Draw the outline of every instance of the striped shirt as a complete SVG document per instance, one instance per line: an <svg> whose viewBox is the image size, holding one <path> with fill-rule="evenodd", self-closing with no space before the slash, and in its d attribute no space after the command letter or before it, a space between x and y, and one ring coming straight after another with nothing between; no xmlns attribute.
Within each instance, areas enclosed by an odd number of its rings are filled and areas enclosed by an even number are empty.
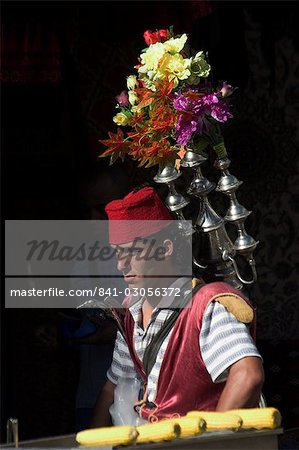
<svg viewBox="0 0 299 450"><path fill-rule="evenodd" d="M226 380L228 375L228 369L232 364L245 357L250 356L254 356L261 357L258 351L246 325L240 322L223 306L217 302L211 302L204 313L199 340L202 357L208 371L214 383L222 382ZM153 311L150 322L144 331L142 327L142 307L143 299L139 299L130 309L134 322L134 343L136 352L140 360L142 361L145 349L150 342L152 338L160 329L174 310L165 308L156 307ZM116 385L119 378L138 378L135 368L130 356L129 350L125 341L120 332L118 332L114 350L113 359L112 363L107 373L108 379ZM172 333L172 329L163 341L158 354L155 363L148 377L148 401L154 401L160 369L167 346Z"/></svg>

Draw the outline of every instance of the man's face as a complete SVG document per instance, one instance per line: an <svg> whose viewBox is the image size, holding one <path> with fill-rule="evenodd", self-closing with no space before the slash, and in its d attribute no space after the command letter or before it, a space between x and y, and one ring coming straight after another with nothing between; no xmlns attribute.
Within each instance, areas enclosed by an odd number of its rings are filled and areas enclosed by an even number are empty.
<svg viewBox="0 0 299 450"><path fill-rule="evenodd" d="M155 287L159 278L163 275L167 275L167 263L172 252L172 242L168 240L159 243L153 239L136 239L135 241L117 246L113 245L112 247L116 250L116 255L118 260L117 267L119 271L122 271L125 281L130 288Z"/></svg>

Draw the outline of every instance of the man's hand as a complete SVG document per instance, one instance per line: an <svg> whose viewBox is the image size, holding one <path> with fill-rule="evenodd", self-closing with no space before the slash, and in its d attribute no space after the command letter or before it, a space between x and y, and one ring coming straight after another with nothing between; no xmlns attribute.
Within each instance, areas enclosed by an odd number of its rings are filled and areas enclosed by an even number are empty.
<svg viewBox="0 0 299 450"><path fill-rule="evenodd" d="M264 380L264 374L261 359L257 357L245 357L232 365L229 370L229 375L226 384L218 402L216 410L219 411L224 411L233 409L257 407L258 405Z"/></svg>

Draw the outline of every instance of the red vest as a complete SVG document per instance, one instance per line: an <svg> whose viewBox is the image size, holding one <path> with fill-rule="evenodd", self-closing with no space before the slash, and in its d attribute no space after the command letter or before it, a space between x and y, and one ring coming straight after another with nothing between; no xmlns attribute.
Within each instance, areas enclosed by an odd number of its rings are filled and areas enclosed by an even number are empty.
<svg viewBox="0 0 299 450"><path fill-rule="evenodd" d="M191 307L186 307L179 316L174 326L162 363L154 403L155 407L151 409L145 402L142 406L141 411L142 418L149 421L176 416L182 416L191 410L215 410L220 396L226 383L213 383L203 361L199 344L199 337L202 324L202 320L205 309L217 294L230 293L236 294L248 301L240 292L224 282L215 282L204 286L192 297ZM145 381L146 377L140 360L134 351L133 338L134 320L127 309L124 324L130 353L137 370Z"/></svg>

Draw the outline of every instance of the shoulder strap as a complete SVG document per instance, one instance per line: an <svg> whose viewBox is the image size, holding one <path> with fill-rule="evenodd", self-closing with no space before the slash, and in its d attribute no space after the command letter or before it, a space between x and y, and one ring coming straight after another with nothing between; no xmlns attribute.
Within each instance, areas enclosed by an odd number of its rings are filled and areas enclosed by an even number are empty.
<svg viewBox="0 0 299 450"><path fill-rule="evenodd" d="M198 285L191 290L184 297L180 304L180 308L175 308L171 315L166 321L159 331L155 335L146 349L144 353L143 362L144 371L148 376L151 371L154 365L160 348L164 340L174 325L182 310L189 302L195 294L203 285Z"/></svg>

